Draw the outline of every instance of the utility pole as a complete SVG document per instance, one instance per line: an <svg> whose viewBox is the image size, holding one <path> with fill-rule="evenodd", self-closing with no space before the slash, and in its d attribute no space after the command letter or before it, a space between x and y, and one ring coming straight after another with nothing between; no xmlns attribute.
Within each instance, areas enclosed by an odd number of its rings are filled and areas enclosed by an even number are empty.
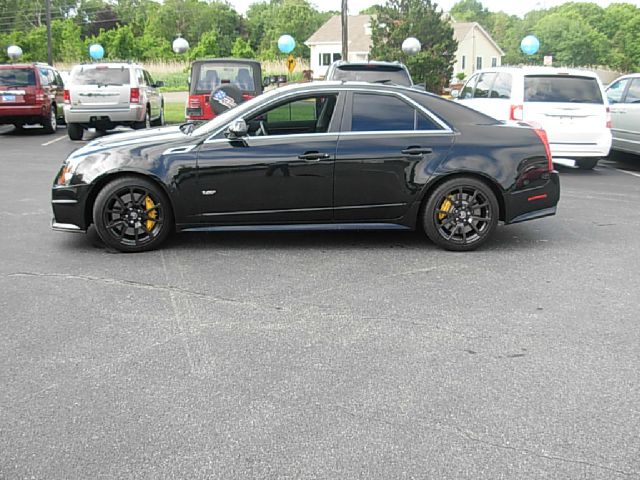
<svg viewBox="0 0 640 480"><path fill-rule="evenodd" d="M341 16L342 34L342 60L348 61L348 11L347 0L342 0Z"/></svg>
<svg viewBox="0 0 640 480"><path fill-rule="evenodd" d="M53 65L52 45L51 24L51 0L46 0L46 14L47 36L47 60L49 65Z"/></svg>

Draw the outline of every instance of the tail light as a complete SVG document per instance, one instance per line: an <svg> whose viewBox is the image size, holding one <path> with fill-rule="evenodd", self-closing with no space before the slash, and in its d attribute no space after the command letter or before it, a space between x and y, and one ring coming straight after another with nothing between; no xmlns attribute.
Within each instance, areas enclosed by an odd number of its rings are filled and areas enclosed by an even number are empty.
<svg viewBox="0 0 640 480"><path fill-rule="evenodd" d="M141 103L140 102L140 89L138 88L131 88L130 91L130 103L135 104Z"/></svg>
<svg viewBox="0 0 640 480"><path fill-rule="evenodd" d="M607 129L611 129L612 127L612 122L611 111L609 106L607 106L606 109L606 127Z"/></svg>
<svg viewBox="0 0 640 480"><path fill-rule="evenodd" d="M510 108L510 114L509 119L512 120L519 121L523 120L523 105L511 105Z"/></svg>
<svg viewBox="0 0 640 480"><path fill-rule="evenodd" d="M196 108L201 106L200 98L196 97L190 97L189 100L189 107Z"/></svg>
<svg viewBox="0 0 640 480"><path fill-rule="evenodd" d="M36 103L42 103L45 101L46 97L46 93L41 89L37 89L35 95L35 99Z"/></svg>
<svg viewBox="0 0 640 480"><path fill-rule="evenodd" d="M548 162L548 171L553 171L553 165L552 156L548 139L546 132L540 125L535 122L527 122L531 127L543 143Z"/></svg>
<svg viewBox="0 0 640 480"><path fill-rule="evenodd" d="M71 103L70 98L70 91L66 89L64 91L64 102L65 104L69 104Z"/></svg>

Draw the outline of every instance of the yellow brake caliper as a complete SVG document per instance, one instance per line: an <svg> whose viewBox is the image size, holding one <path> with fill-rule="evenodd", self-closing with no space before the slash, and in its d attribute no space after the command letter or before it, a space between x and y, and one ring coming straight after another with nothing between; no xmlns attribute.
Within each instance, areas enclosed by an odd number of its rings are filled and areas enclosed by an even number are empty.
<svg viewBox="0 0 640 480"><path fill-rule="evenodd" d="M155 205L152 199L147 195L144 200L145 208L148 212L148 218L145 223L145 226L148 231L152 230L156 223L155 219L157 219L158 213L156 209L152 210Z"/></svg>
<svg viewBox="0 0 640 480"><path fill-rule="evenodd" d="M444 212L449 212L452 206L452 197L450 196L446 198L445 198L444 202L441 205L440 210ZM446 213L439 213L438 215L438 219L441 220L445 219L447 215Z"/></svg>

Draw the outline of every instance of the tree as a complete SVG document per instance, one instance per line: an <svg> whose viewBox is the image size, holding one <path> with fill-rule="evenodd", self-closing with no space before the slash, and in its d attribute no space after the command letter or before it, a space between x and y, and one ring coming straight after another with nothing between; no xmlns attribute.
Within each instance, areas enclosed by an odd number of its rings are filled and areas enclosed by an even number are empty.
<svg viewBox="0 0 640 480"><path fill-rule="evenodd" d="M400 60L408 66L416 83L424 82L426 89L435 92L440 92L451 77L457 44L453 37L453 29L443 14L431 0L389 0L372 21L372 45L371 53L372 59L387 60ZM422 43L422 49L417 55L409 56L403 53L401 49L402 42L409 37L415 37Z"/></svg>
<svg viewBox="0 0 640 480"><path fill-rule="evenodd" d="M255 57L255 53L248 41L247 41L240 37L238 37L235 41L232 48L232 56L236 58L250 58L250 59Z"/></svg>
<svg viewBox="0 0 640 480"><path fill-rule="evenodd" d="M220 50L220 46L217 33L214 31L204 32L197 45L188 52L188 58L191 60L217 57L221 56Z"/></svg>
<svg viewBox="0 0 640 480"><path fill-rule="evenodd" d="M491 15L488 9L484 7L480 1L476 0L461 0L452 7L450 13L453 18L457 21L463 21L478 22L484 27L488 29L491 27L490 23Z"/></svg>

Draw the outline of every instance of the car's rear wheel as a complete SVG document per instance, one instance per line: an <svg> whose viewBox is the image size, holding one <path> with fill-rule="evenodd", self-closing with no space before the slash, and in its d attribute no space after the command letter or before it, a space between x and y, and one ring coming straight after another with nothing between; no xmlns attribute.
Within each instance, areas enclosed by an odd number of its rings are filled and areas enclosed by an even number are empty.
<svg viewBox="0 0 640 480"><path fill-rule="evenodd" d="M456 177L441 184L427 199L422 212L423 227L428 237L436 244L448 250L459 251L466 251L475 249L487 241L495 229L499 218L499 207L496 197L491 188L481 181L470 177Z"/></svg>
<svg viewBox="0 0 640 480"><path fill-rule="evenodd" d="M80 140L82 140L84 131L84 129L81 124L72 123L68 123L67 125L67 129L68 135L70 139L75 141Z"/></svg>
<svg viewBox="0 0 640 480"><path fill-rule="evenodd" d="M52 105L49 112L48 116L44 117L42 121L42 124L44 128L45 133L51 134L56 132L57 128L57 110L55 105Z"/></svg>
<svg viewBox="0 0 640 480"><path fill-rule="evenodd" d="M147 108L145 112L145 116L143 120L139 122L134 122L132 126L132 128L137 130L140 129L150 128L151 127L151 123L149 109Z"/></svg>
<svg viewBox="0 0 640 480"><path fill-rule="evenodd" d="M127 176L116 179L104 186L97 196L93 210L93 219L98 234L106 245L123 252L140 252L155 249L164 241L173 229L173 213L167 196L161 188L152 182L141 177Z"/></svg>
<svg viewBox="0 0 640 480"><path fill-rule="evenodd" d="M587 170L591 170L595 168L599 160L599 158L583 158L585 159L580 159L576 160L576 164L580 169Z"/></svg>

